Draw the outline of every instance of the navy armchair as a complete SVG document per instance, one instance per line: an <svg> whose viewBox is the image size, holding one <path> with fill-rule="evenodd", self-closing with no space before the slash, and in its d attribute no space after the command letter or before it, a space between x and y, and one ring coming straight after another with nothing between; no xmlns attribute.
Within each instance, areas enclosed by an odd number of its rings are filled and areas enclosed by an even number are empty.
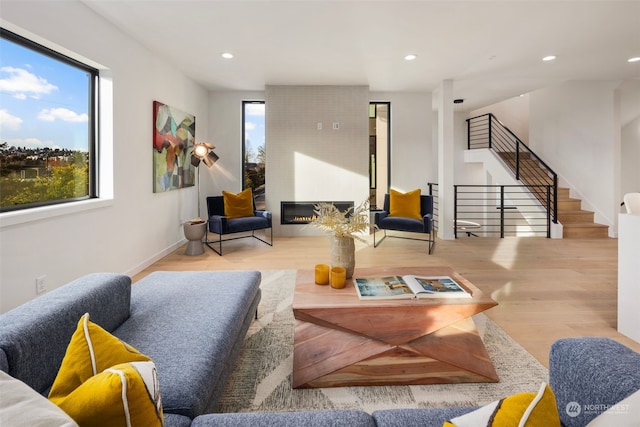
<svg viewBox="0 0 640 427"><path fill-rule="evenodd" d="M374 247L377 247L387 236L387 230L405 232L426 234L428 238L416 238L397 235L390 235L390 237L395 237L416 240L422 240L428 242L428 253L431 254L435 243L433 224L433 197L429 195L420 195L420 208L422 220L410 218L394 216L390 216L390 196L386 193L384 201L383 210L375 214L374 239ZM380 231L384 233L382 238L376 241L376 233Z"/></svg>
<svg viewBox="0 0 640 427"><path fill-rule="evenodd" d="M229 218L225 216L224 201L223 196L211 196L206 198L208 214L208 222L207 235L205 244L215 252L222 256L222 242L247 237L253 237L262 242L272 246L273 242L272 217L271 212L264 210L257 210L254 202L254 215L245 217L235 218ZM223 238L222 236L251 231L251 235L244 235L236 237ZM255 230L265 230L265 240L255 235ZM213 241L209 241L209 232L213 233L218 235L218 240ZM267 233L266 229L270 230L269 242L266 239ZM218 244L218 250L210 244Z"/></svg>

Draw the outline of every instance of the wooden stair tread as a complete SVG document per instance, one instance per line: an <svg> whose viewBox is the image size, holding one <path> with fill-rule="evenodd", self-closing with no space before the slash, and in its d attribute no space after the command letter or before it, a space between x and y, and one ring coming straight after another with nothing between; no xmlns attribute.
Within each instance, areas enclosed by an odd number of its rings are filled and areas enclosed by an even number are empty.
<svg viewBox="0 0 640 427"><path fill-rule="evenodd" d="M581 227L586 228L584 227L599 228L608 228L608 226L601 224L590 222L574 222L576 223L563 224L564 229L565 228L574 228Z"/></svg>
<svg viewBox="0 0 640 427"><path fill-rule="evenodd" d="M558 195L558 201L565 201L572 202L581 201L581 199L578 199L566 196L567 197Z"/></svg>
<svg viewBox="0 0 640 427"><path fill-rule="evenodd" d="M586 223L584 222L578 222L574 223L563 223L563 238L608 238L608 226L591 222Z"/></svg>

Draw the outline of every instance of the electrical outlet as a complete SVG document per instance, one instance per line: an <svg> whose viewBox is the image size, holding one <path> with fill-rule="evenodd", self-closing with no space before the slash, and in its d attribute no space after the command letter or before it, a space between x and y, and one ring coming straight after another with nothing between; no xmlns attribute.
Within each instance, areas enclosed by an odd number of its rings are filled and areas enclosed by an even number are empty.
<svg viewBox="0 0 640 427"><path fill-rule="evenodd" d="M333 130L339 130L340 128L340 124L339 122L335 122L332 124Z"/></svg>
<svg viewBox="0 0 640 427"><path fill-rule="evenodd" d="M37 295L46 291L46 275L43 275L36 278L36 289Z"/></svg>

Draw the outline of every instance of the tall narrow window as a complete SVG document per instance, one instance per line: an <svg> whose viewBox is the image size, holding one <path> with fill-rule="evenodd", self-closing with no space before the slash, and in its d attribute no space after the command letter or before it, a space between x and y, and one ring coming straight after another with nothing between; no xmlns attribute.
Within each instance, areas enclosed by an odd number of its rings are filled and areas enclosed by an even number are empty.
<svg viewBox="0 0 640 427"><path fill-rule="evenodd" d="M97 70L17 35L4 29L0 29L0 131L0 212L8 211L97 197L95 146L96 115L95 111Z"/></svg>
<svg viewBox="0 0 640 427"><path fill-rule="evenodd" d="M370 206L373 208L382 208L384 200L384 194L389 192L390 184L390 107L390 102L371 102L369 110L369 148L370 182Z"/></svg>
<svg viewBox="0 0 640 427"><path fill-rule="evenodd" d="M265 105L264 101L243 101L243 174L244 180L242 189L251 188L253 193L257 209L266 209L265 192L265 174L266 162L265 139Z"/></svg>

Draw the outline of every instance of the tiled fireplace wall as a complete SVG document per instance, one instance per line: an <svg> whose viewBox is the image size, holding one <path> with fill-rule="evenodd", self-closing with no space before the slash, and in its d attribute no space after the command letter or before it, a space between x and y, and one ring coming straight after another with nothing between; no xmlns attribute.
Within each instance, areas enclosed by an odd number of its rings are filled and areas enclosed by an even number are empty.
<svg viewBox="0 0 640 427"><path fill-rule="evenodd" d="M324 200L350 201L357 205L368 197L368 117L369 91L367 86L267 86L265 93L266 111L266 152L267 156L266 187L267 208L273 213L274 234L279 236L316 235L321 233L313 227L295 224L281 224L280 202L285 201L302 202Z"/></svg>

